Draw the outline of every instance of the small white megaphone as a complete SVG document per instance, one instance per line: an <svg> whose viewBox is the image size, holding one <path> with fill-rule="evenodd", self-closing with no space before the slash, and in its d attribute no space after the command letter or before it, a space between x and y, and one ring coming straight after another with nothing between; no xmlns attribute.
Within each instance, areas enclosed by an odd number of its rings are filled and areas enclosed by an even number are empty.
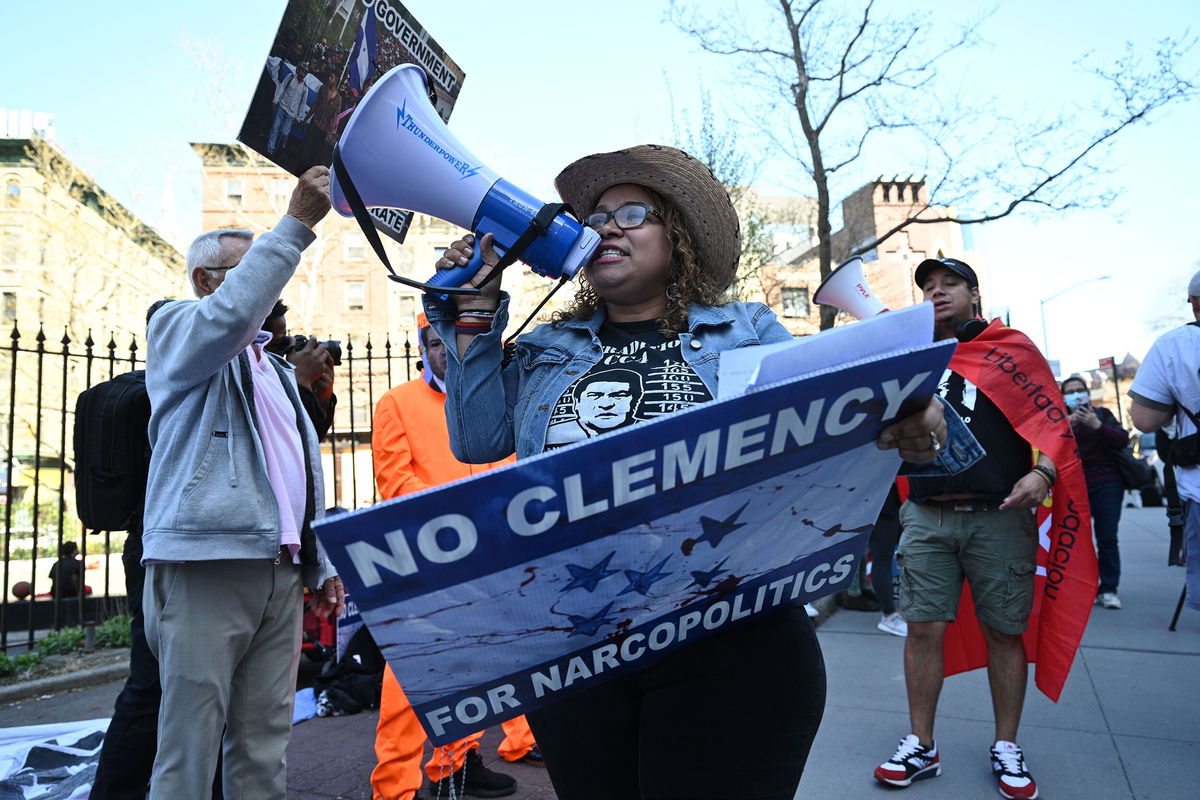
<svg viewBox="0 0 1200 800"><path fill-rule="evenodd" d="M592 257L600 236L566 213L547 216L543 203L504 179L479 161L448 129L430 102L427 76L419 66L404 63L382 76L360 101L338 143L344 175L335 164L331 179L332 206L343 216L354 216L344 184L348 175L365 208L392 207L429 214L481 235L493 233L496 251L502 255L524 235L527 243L518 256L536 272L550 278L573 277ZM447 291L465 284L482 265L481 248L477 247L469 264L438 272L425 284L403 281L422 288ZM537 236L526 235L532 226Z"/></svg>
<svg viewBox="0 0 1200 800"><path fill-rule="evenodd" d="M873 317L888 310L870 290L863 274L861 257L854 256L841 264L822 281L812 299L817 303L835 307L850 314L860 320Z"/></svg>

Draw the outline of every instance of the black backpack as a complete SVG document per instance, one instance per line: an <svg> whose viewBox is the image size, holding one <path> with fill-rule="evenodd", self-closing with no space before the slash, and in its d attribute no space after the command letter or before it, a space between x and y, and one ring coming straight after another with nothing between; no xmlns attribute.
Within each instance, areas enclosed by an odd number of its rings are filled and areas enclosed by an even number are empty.
<svg viewBox="0 0 1200 800"><path fill-rule="evenodd" d="M143 369L119 375L80 393L76 403L74 431L76 504L79 518L88 529L120 532L140 525L150 458L150 447L147 433L151 410Z"/></svg>

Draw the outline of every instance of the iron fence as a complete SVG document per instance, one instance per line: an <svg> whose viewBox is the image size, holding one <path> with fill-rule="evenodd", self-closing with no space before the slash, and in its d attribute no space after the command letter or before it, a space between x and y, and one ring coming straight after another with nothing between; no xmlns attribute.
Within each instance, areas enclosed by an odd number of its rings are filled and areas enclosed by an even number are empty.
<svg viewBox="0 0 1200 800"><path fill-rule="evenodd" d="M126 371L143 368L142 349L135 336L124 346L111 334L106 343L96 342L90 330L79 345L66 330L55 347L40 324L31 343L14 321L8 346L0 350L0 385L6 386L7 396L0 399L4 453L0 488L3 492L3 560L0 569L0 653L13 646L32 647L37 631L87 621L99 621L125 611L124 573L119 561L126 533L88 530L79 520L75 511L73 437L75 400L82 391ZM375 403L390 387L415 377L418 361L412 333L394 343L388 334L380 346L371 338L344 338L342 364L335 368L335 388L338 398L333 424L322 448L327 503L354 509L377 501L370 445ZM49 572L65 543L77 543L85 568L79 597L57 600L49 596ZM18 596L17 589L28 590L25 597Z"/></svg>

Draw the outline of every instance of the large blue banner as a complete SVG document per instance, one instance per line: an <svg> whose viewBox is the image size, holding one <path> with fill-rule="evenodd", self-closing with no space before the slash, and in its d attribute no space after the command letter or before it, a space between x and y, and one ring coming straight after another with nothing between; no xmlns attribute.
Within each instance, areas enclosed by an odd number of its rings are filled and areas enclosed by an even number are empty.
<svg viewBox="0 0 1200 800"><path fill-rule="evenodd" d="M318 527L318 534L434 744L446 743L657 659L678 647L748 618L838 591L851 580L890 484L901 463L895 451L879 451L874 443L884 426L933 393L954 348L951 341L777 384L732 399L710 402L472 478L333 518Z"/></svg>

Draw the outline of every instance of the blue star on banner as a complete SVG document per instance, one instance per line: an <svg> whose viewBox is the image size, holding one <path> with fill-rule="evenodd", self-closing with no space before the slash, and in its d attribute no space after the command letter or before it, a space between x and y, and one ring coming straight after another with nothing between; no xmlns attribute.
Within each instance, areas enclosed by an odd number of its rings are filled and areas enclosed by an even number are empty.
<svg viewBox="0 0 1200 800"><path fill-rule="evenodd" d="M749 500L736 511L724 520L716 520L702 515L699 520L703 528L703 534L696 539L696 543L707 542L715 549L726 536L746 524L733 521L749 506Z"/></svg>
<svg viewBox="0 0 1200 800"><path fill-rule="evenodd" d="M705 571L690 571L693 578L693 583L688 586L696 585L702 588L706 588L711 583L715 581L717 577L728 572L722 567L727 559L724 559L711 570Z"/></svg>
<svg viewBox="0 0 1200 800"><path fill-rule="evenodd" d="M633 570L623 570L630 583L618 593L618 595L630 592L636 592L642 595L648 595L650 589L654 583L674 574L670 572L662 573L662 568L671 556L666 556L659 563L649 570L644 572Z"/></svg>
<svg viewBox="0 0 1200 800"><path fill-rule="evenodd" d="M602 626L613 621L607 615L614 603L610 602L602 609L594 615L590 617L575 615L567 615L573 627L568 635L568 638L578 635L595 636Z"/></svg>
<svg viewBox="0 0 1200 800"><path fill-rule="evenodd" d="M606 569L609 563L615 554L615 550L591 567L585 567L575 564L567 564L566 567L573 579L561 590L562 594L576 588L584 588L589 592L595 591L599 582L607 577L618 573L620 571Z"/></svg>

